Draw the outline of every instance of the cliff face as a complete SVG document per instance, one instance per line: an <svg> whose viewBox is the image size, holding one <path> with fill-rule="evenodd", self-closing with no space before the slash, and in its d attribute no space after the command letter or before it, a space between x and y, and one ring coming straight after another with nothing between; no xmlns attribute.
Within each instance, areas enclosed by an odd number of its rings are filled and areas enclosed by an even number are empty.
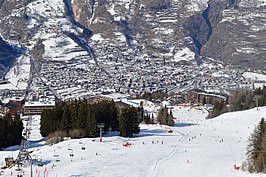
<svg viewBox="0 0 266 177"><path fill-rule="evenodd" d="M28 32L26 26L27 17L24 13L25 9L25 5L26 1L12 1L0 0L0 25L1 23L0 32L0 78L2 78L10 68L25 51L25 47L21 47L20 43L22 43L27 40ZM18 12L17 15L12 14L14 11ZM13 44L9 44L8 41L12 41Z"/></svg>
<svg viewBox="0 0 266 177"><path fill-rule="evenodd" d="M243 68L261 69L265 69L264 64L265 51L266 43L266 39L264 33L266 28L265 23L265 18L266 14L265 5L266 5L265 1L255 1L253 0L249 1L243 0L240 2L234 2L232 7L226 9L221 12L221 17L222 17L214 31L212 36L208 42L203 48L202 53L205 56L217 59L222 61L228 65L239 66Z"/></svg>
<svg viewBox="0 0 266 177"><path fill-rule="evenodd" d="M12 0L1 0L0 3L0 21L1 25L0 29L0 33L5 39L13 41L18 43L20 42L24 42L28 40L28 36L31 35L27 27L27 22L29 18L26 13L27 9L26 10L26 5L32 0L16 0L18 1Z"/></svg>

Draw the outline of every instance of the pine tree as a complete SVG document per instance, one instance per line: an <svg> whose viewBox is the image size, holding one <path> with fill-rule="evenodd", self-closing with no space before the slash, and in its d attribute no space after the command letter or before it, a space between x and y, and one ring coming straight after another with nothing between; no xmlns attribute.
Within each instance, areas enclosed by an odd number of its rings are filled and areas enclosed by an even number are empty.
<svg viewBox="0 0 266 177"><path fill-rule="evenodd" d="M62 117L62 119L60 125L60 129L63 131L67 132L72 129L72 122L73 124L71 117L71 113L69 104L66 104Z"/></svg>
<svg viewBox="0 0 266 177"><path fill-rule="evenodd" d="M95 137L97 133L97 122L95 114L93 110L88 110L87 112L86 121L85 132L87 137Z"/></svg>
<svg viewBox="0 0 266 177"><path fill-rule="evenodd" d="M149 114L145 114L147 115L144 115L144 120L145 124L150 124L151 123L151 119Z"/></svg>
<svg viewBox="0 0 266 177"><path fill-rule="evenodd" d="M10 114L7 114L7 115L0 119L0 149L5 147L17 145L21 143L22 137L23 124L19 117L12 118Z"/></svg>
<svg viewBox="0 0 266 177"><path fill-rule="evenodd" d="M151 124L154 124L155 122L154 118L154 114L152 112L151 120Z"/></svg>
<svg viewBox="0 0 266 177"><path fill-rule="evenodd" d="M78 120L78 111L79 107L78 102L75 98L75 100L71 105L71 109L70 107L71 113L71 117L73 124L73 128L75 129L79 129L80 127L78 123L77 124Z"/></svg>
<svg viewBox="0 0 266 177"><path fill-rule="evenodd" d="M84 129L85 127L86 122L87 112L88 107L87 106L85 103L81 103L81 104L78 108L77 118L77 122L74 123L76 124L75 127L77 128Z"/></svg>
<svg viewBox="0 0 266 177"><path fill-rule="evenodd" d="M22 132L24 128L23 126L23 122L21 120L17 115L14 119L13 124L14 133L13 136L15 137L15 141L14 144L20 144L22 139Z"/></svg>
<svg viewBox="0 0 266 177"><path fill-rule="evenodd" d="M121 111L119 118L119 126L120 136L127 137L132 135L132 132L130 127L133 126L129 123L131 123L128 115L128 110L127 108L123 108Z"/></svg>
<svg viewBox="0 0 266 177"><path fill-rule="evenodd" d="M142 110L137 109L139 108L129 107L129 119L131 119L132 123L132 132L131 137L134 134L138 134L140 131L139 122L140 124L139 118L139 112L140 114ZM141 117L142 115L142 114L140 115Z"/></svg>
<svg viewBox="0 0 266 177"><path fill-rule="evenodd" d="M172 126L174 125L173 116L171 110L170 111L170 115L168 112L168 108L166 107L162 108L161 107L158 111L158 122L163 125L167 125Z"/></svg>
<svg viewBox="0 0 266 177"><path fill-rule="evenodd" d="M258 125L254 130L254 131L249 139L249 143L247 149L248 164L249 168L248 170L251 172L255 172L253 171L259 172L261 165L261 161L259 160L262 152L262 145L263 137L265 133L265 123L264 118L262 118Z"/></svg>
<svg viewBox="0 0 266 177"><path fill-rule="evenodd" d="M46 109L44 109L41 115L40 130L41 135L44 137L48 136L49 132L49 128L48 115L48 110Z"/></svg>
<svg viewBox="0 0 266 177"><path fill-rule="evenodd" d="M127 108L123 108L121 111L121 113L119 119L119 125L120 135L124 137L132 137L134 133L135 134L138 134L140 132L138 116L138 109L133 107L129 107Z"/></svg>

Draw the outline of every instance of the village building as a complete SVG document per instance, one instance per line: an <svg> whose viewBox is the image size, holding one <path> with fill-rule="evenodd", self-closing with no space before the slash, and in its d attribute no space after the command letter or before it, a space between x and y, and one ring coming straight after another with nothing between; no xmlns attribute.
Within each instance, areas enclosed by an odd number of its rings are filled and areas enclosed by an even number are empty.
<svg viewBox="0 0 266 177"><path fill-rule="evenodd" d="M115 93L111 93L109 94L104 94L96 95L93 100L93 101L97 103L97 102L106 101L122 102L128 99L129 96L125 94Z"/></svg>
<svg viewBox="0 0 266 177"><path fill-rule="evenodd" d="M10 110L8 108L1 105L0 106L0 117L4 117L7 113L9 113Z"/></svg>
<svg viewBox="0 0 266 177"><path fill-rule="evenodd" d="M226 102L228 97L228 95L221 93L209 92L196 88L197 89L192 89L188 91L187 96L188 100L195 104L215 104L215 102Z"/></svg>
<svg viewBox="0 0 266 177"><path fill-rule="evenodd" d="M23 111L24 115L40 115L42 113L43 109L51 109L55 107L55 101L53 100L42 100L38 101L33 101L25 102L25 104L23 108Z"/></svg>

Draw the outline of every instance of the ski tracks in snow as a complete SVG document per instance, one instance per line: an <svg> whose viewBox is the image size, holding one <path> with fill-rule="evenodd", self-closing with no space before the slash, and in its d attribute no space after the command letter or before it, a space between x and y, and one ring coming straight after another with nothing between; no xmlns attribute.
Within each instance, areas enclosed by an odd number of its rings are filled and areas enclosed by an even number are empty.
<svg viewBox="0 0 266 177"><path fill-rule="evenodd" d="M177 148L181 143L185 136L183 133L174 131L175 132L179 134L180 136L181 134L181 138L177 141L179 141L174 147L170 153L169 153L165 156L157 160L156 161L153 168L152 173L147 176L148 177L155 177L159 167L159 164L173 157L175 153Z"/></svg>

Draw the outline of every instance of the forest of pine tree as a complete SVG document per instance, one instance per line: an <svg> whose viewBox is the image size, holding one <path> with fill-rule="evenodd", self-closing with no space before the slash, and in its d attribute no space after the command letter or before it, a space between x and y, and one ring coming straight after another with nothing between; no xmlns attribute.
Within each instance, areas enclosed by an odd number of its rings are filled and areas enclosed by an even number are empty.
<svg viewBox="0 0 266 177"><path fill-rule="evenodd" d="M121 136L133 136L133 134L139 133L139 121L143 111L141 107L139 108L130 107L118 109L113 101L108 102L106 101L93 104L89 104L85 98L84 100L77 100L70 102L64 102L57 104L55 108L51 109L46 109L42 112L41 119L41 125L40 129L42 136L46 137L50 134L57 132L64 132L64 135L70 136L72 138L90 137L94 137L99 136L99 130L97 127L97 123L104 123L104 131L120 131Z"/></svg>
<svg viewBox="0 0 266 177"><path fill-rule="evenodd" d="M158 122L162 125L167 125L172 126L174 125L173 114L172 116L172 112L170 109L170 114L167 107L162 107L164 108L160 108L158 112L158 118L157 116Z"/></svg>
<svg viewBox="0 0 266 177"><path fill-rule="evenodd" d="M20 118L18 117L14 117L14 118L9 114L8 113L5 117L1 117L0 120L0 149L5 148L10 146L19 145L21 142L22 138L23 124Z"/></svg>
<svg viewBox="0 0 266 177"><path fill-rule="evenodd" d="M154 100L158 100L158 99L162 101L163 99L164 101L164 98L168 96L167 92L161 91L155 91L151 93L150 92L146 92L140 97L143 99L151 101Z"/></svg>
<svg viewBox="0 0 266 177"><path fill-rule="evenodd" d="M130 108L122 108L121 111L119 118L119 125L120 135L124 137L132 137L134 133L135 134L138 134L140 131L139 124L139 120L138 113L137 109L133 107L128 107Z"/></svg>
<svg viewBox="0 0 266 177"><path fill-rule="evenodd" d="M220 115L224 113L229 112L245 110L253 108L256 106L256 101L254 100L255 96L258 96L258 105L261 106L265 106L266 104L266 88L265 85L262 89L260 88L257 89L253 91L251 90L238 90L230 93L230 95L227 101L228 102L217 102L214 104L214 108L212 112L210 112L208 118L212 118Z"/></svg>

